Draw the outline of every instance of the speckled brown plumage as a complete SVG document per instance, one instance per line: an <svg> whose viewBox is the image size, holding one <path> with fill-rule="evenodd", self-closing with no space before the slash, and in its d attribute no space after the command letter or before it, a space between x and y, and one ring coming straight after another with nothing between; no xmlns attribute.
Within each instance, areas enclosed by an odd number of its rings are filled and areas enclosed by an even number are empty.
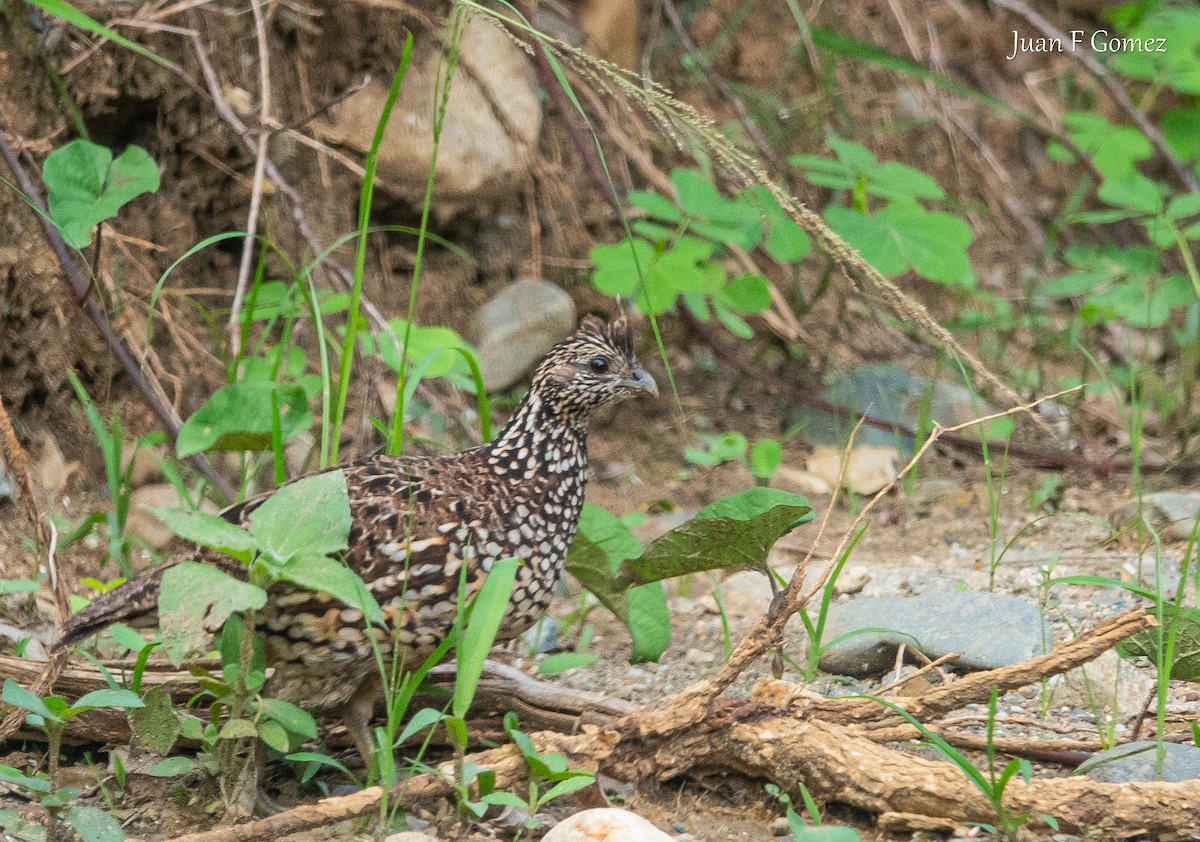
<svg viewBox="0 0 1200 842"><path fill-rule="evenodd" d="M386 656L396 647L409 664L419 663L445 638L454 621L462 564L468 595L476 591L496 560L515 556L522 560L499 638L512 639L530 627L545 611L577 528L587 474L586 438L589 419L597 409L642 392L657 393L653 378L638 364L624 318L609 324L588 316L574 335L554 348L537 368L528 394L494 442L449 456L374 456L345 465L352 521L346 563L364 579L386 616L390 629L371 629ZM375 661L361 613L326 594L280 583L272 587L259 621L274 671L266 692L301 705L340 709L360 751L367 757L368 722L378 691ZM67 623L58 646L75 642L115 622L126 622L156 613L160 568L101 596ZM229 508L223 516L242 524L262 497ZM240 574L237 563L197 552L189 556Z"/></svg>

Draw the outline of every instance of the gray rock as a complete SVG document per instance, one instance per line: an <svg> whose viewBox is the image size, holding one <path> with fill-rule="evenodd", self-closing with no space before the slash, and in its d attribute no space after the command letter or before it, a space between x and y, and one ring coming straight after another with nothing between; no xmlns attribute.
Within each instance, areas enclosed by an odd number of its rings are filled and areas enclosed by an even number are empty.
<svg viewBox="0 0 1200 842"><path fill-rule="evenodd" d="M1165 530L1165 537L1180 540L1187 540L1190 536L1196 515L1200 508L1200 492L1183 490L1157 492L1144 495L1141 502L1142 512L1158 530ZM1132 523L1138 515L1139 504L1136 499L1116 509L1110 518L1113 525L1122 528Z"/></svg>
<svg viewBox="0 0 1200 842"><path fill-rule="evenodd" d="M573 300L564 290L544 280L526 277L509 285L480 308L471 322L470 336L479 352L482 376L486 389L490 392L506 388L514 383L556 343L573 333L576 322L576 312Z"/></svg>
<svg viewBox="0 0 1200 842"><path fill-rule="evenodd" d="M1156 774L1157 757L1156 744L1152 741L1141 741L1122 745L1097 753L1078 767L1075 773L1084 774L1094 780L1113 783L1160 780L1174 782L1200 778L1200 746L1166 743L1164 747L1165 752L1160 778Z"/></svg>
<svg viewBox="0 0 1200 842"><path fill-rule="evenodd" d="M844 442L857 417L863 413L916 430L925 417L947 426L971 420L995 412L991 406L958 383L927 378L890 363L859 366L832 379L821 395L826 401L851 410L848 416L836 415L808 407L798 408L796 422L806 422L804 438L814 445ZM856 444L899 448L905 457L912 454L912 437L898 437L890 431L863 426L856 438Z"/></svg>
<svg viewBox="0 0 1200 842"><path fill-rule="evenodd" d="M861 629L889 629L885 632L866 632L846 638L833 645L821 658L819 667L826 672L857 676L880 675L893 666L897 649L902 643L918 649L932 659L954 651L963 653L955 664L970 669L992 669L1014 663L1043 652L1050 635L1044 619L1035 605L1021 599L1000 594L999 593L931 593L909 598L897 597L863 598L831 606L825 629L825 642Z"/></svg>
<svg viewBox="0 0 1200 842"><path fill-rule="evenodd" d="M547 615L521 635L522 642L528 647L531 654L544 654L552 651L558 646L558 623L552 618Z"/></svg>

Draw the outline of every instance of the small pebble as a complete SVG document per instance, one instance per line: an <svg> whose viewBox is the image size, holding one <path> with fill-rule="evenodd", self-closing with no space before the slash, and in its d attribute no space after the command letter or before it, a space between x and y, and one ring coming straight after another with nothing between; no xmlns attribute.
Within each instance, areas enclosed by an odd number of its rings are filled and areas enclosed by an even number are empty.
<svg viewBox="0 0 1200 842"><path fill-rule="evenodd" d="M683 822L676 822L671 825L672 831L676 833L683 833L686 827Z"/></svg>
<svg viewBox="0 0 1200 842"><path fill-rule="evenodd" d="M790 835L790 827L786 817L780 816L772 822L770 830L773 837L784 837Z"/></svg>

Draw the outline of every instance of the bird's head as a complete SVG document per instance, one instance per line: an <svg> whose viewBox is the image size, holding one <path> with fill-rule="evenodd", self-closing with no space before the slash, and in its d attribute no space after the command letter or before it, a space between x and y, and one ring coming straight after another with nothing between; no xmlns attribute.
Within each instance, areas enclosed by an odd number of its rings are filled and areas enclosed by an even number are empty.
<svg viewBox="0 0 1200 842"><path fill-rule="evenodd" d="M545 407L560 418L575 421L586 420L596 409L645 392L657 396L657 386L653 378L639 363L634 353L632 331L623 315L610 323L588 314L574 334L554 347L539 365L531 383L531 390L537 393Z"/></svg>

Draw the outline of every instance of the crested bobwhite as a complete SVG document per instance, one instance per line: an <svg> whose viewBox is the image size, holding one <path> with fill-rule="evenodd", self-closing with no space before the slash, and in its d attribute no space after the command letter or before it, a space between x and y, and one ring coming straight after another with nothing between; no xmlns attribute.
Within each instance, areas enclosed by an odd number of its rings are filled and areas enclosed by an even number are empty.
<svg viewBox="0 0 1200 842"><path fill-rule="evenodd" d="M656 383L634 356L631 332L623 317L609 324L589 315L574 335L554 347L536 368L528 394L493 442L448 456L374 456L344 465L352 522L345 562L363 578L387 618L390 630L372 629L386 657L395 647L409 665L419 664L447 635L455 619L462 563L468 593L474 593L496 560L515 556L522 561L498 639L513 639L535 623L548 605L578 524L587 472L586 435L594 411L642 392L657 395ZM364 761L370 755L369 719L380 693L376 664L361 613L324 593L305 590L284 582L273 586L258 619L273 672L265 693L301 705L339 711ZM113 623L155 615L162 566L97 598L66 623L58 647L69 645ZM225 509L225 519L242 525L261 497ZM231 560L198 551L187 557L244 574L244 569Z"/></svg>

